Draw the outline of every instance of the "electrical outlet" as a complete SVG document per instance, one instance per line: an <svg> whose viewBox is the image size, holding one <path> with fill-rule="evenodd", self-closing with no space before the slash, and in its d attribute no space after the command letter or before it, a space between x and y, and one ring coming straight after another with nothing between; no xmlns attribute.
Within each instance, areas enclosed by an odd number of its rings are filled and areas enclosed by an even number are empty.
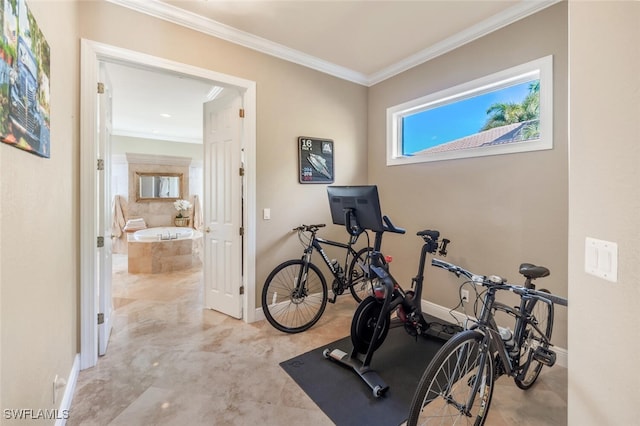
<svg viewBox="0 0 640 426"><path fill-rule="evenodd" d="M53 404L55 405L57 402L58 391L66 386L67 383L65 379L56 375L55 376L53 382Z"/></svg>
<svg viewBox="0 0 640 426"><path fill-rule="evenodd" d="M461 292L461 298L463 302L468 303L469 301L469 291L464 289L462 289Z"/></svg>

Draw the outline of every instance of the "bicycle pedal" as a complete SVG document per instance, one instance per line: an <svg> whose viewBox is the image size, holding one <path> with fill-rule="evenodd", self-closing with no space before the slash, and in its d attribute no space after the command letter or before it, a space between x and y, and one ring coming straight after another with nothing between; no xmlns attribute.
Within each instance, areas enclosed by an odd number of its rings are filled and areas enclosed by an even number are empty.
<svg viewBox="0 0 640 426"><path fill-rule="evenodd" d="M415 326L408 322L405 322L404 325L405 331L411 336L415 337L415 338L417 342L418 331L415 327Z"/></svg>
<svg viewBox="0 0 640 426"><path fill-rule="evenodd" d="M556 353L548 348L538 347L534 352L533 357L535 360L546 366L551 367L555 364L556 360Z"/></svg>
<svg viewBox="0 0 640 426"><path fill-rule="evenodd" d="M334 297L327 299L328 303L336 304L335 303L337 298L337 294L335 292L333 296Z"/></svg>

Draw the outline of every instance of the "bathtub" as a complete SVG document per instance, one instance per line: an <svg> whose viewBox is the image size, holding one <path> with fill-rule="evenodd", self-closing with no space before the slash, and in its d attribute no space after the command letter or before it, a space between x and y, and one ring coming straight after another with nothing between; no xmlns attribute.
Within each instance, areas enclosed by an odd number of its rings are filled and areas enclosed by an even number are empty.
<svg viewBox="0 0 640 426"><path fill-rule="evenodd" d="M200 255L202 244L202 232L190 228L178 227L156 227L137 231L133 234L129 234L127 243L128 259L128 273L163 273L188 269L201 263Z"/></svg>
<svg viewBox="0 0 640 426"><path fill-rule="evenodd" d="M155 227L136 231L133 235L133 239L137 241L152 241L173 240L190 239L194 236L194 231L192 228L180 227Z"/></svg>

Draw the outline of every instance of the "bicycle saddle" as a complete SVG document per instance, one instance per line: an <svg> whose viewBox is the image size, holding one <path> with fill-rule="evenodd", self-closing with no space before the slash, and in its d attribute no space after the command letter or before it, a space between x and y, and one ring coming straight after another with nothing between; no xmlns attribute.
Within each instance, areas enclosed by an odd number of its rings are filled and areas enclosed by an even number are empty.
<svg viewBox="0 0 640 426"><path fill-rule="evenodd" d="M419 236L424 237L425 235L430 237L434 241L438 239L440 235L439 231L435 230L422 230L424 231L420 231L415 235Z"/></svg>
<svg viewBox="0 0 640 426"><path fill-rule="evenodd" d="M550 272L548 268L527 263L520 264L519 273L527 278L532 279L549 276Z"/></svg>

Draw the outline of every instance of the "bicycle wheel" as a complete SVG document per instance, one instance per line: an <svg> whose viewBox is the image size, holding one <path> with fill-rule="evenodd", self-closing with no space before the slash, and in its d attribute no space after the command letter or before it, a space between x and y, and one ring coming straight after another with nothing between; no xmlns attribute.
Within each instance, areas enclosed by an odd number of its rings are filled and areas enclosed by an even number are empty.
<svg viewBox="0 0 640 426"><path fill-rule="evenodd" d="M262 293L262 308L268 322L278 330L288 333L297 333L307 330L319 320L326 307L328 296L326 280L316 265L309 263L306 279L298 286L304 263L301 259L293 259L285 262L276 267L269 275L264 285Z"/></svg>
<svg viewBox="0 0 640 426"><path fill-rule="evenodd" d="M359 353L366 354L371 343L378 319L381 314L382 306L382 302L372 296L368 296L358 306L354 315L351 326L351 339L355 350ZM386 313L383 320L382 329L374 345L374 351L378 349L385 339L387 335L390 325L390 313Z"/></svg>
<svg viewBox="0 0 640 426"><path fill-rule="evenodd" d="M369 254L374 250L368 246L358 251L355 256L351 261L347 272L349 279L348 286L354 299L359 303L367 297L373 295L373 289L372 280L367 277L362 267L366 268L370 265Z"/></svg>
<svg viewBox="0 0 640 426"><path fill-rule="evenodd" d="M476 331L468 330L452 337L437 353L424 372L412 399L407 426L424 425L483 425L487 416L493 392L494 374L493 358L488 346L484 344L485 335Z"/></svg>
<svg viewBox="0 0 640 426"><path fill-rule="evenodd" d="M550 341L553 327L553 306L539 301L534 298L526 304L525 310L533 316L531 320L544 334L546 341L536 329L531 324L527 323L525 328L520 346L519 364L521 370L514 378L516 385L520 388L525 390L530 388L537 379L544 364L534 358L534 352L542 347L544 351L550 346L548 342ZM547 289L540 289L539 291L550 293Z"/></svg>

